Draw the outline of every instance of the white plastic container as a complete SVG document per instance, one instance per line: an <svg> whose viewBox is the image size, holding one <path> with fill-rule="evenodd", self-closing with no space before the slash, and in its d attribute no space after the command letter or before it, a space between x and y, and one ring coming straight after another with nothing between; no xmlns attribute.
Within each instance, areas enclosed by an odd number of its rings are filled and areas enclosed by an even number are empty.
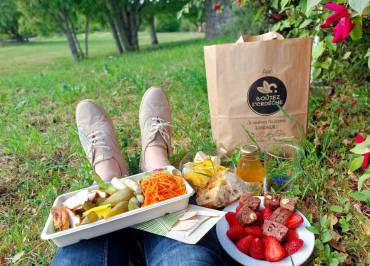
<svg viewBox="0 0 370 266"><path fill-rule="evenodd" d="M194 193L194 191L190 185L184 180L186 187L186 194L161 202L114 216L106 220L103 219L92 223L57 232L54 231L53 220L50 213L49 216L42 232L41 237L44 240L51 240L59 247L67 246L78 242L81 240L93 238L99 236L115 231L137 224L162 216L168 213L176 212L187 208L189 199ZM53 207L59 207L68 198L78 193L80 190L71 192L58 196L54 202ZM133 180L138 181L151 174L147 172L127 177ZM99 188L95 185L88 188L89 191Z"/></svg>

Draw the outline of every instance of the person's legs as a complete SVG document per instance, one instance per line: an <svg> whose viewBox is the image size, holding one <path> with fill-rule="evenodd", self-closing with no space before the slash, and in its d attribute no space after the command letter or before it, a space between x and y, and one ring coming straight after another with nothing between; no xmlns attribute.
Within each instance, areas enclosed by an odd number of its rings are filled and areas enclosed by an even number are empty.
<svg viewBox="0 0 370 266"><path fill-rule="evenodd" d="M152 86L144 95L141 103L139 116L142 141L142 147L141 168L144 172L164 167L170 164L168 157L169 156L171 137L170 125L171 119L169 103L165 95L161 89ZM208 234L196 245L191 245L160 236L148 233L144 233L143 239L144 241L144 249L148 266L191 266L197 265L200 266L212 266L225 265L220 255L221 253L216 237L212 232Z"/></svg>
<svg viewBox="0 0 370 266"><path fill-rule="evenodd" d="M181 266L221 266L225 265L224 261L221 255L222 254L214 232L210 232L196 245L187 244L157 235L148 233L144 233L144 247L146 258L147 266L174 266L172 265Z"/></svg>
<svg viewBox="0 0 370 266"><path fill-rule="evenodd" d="M87 240L83 240L75 244L61 248L59 248L55 257L52 262L52 266L101 266L110 265L108 266L121 265L129 265L129 256L127 251L129 247L127 243L130 243L125 233L125 228L124 230L114 232L113 233Z"/></svg>
<svg viewBox="0 0 370 266"><path fill-rule="evenodd" d="M128 167L122 156L115 136L113 124L111 120L106 113L103 108L93 101L91 100L83 100L77 105L76 112L76 120L81 144L92 166L97 174L104 180L109 180L115 177L120 177L124 175L128 175Z"/></svg>
<svg viewBox="0 0 370 266"><path fill-rule="evenodd" d="M170 164L168 159L170 150L170 140L171 130L170 125L171 117L169 104L167 98L161 89L157 87L150 87L145 93L140 104L139 118L141 133L142 155L141 153L140 167L142 171L149 171L167 166Z"/></svg>
<svg viewBox="0 0 370 266"><path fill-rule="evenodd" d="M113 123L101 107L91 100L84 100L77 105L76 112L76 120L81 144L92 166L97 174L104 180L109 180L115 177L120 177L128 174L128 170L127 163L123 160L114 132ZM131 240L127 238L127 228L110 234L95 238L81 241L75 244L58 249L57 253L53 261L53 265L57 266L62 265L76 265L80 266L85 265L129 265L127 245Z"/></svg>

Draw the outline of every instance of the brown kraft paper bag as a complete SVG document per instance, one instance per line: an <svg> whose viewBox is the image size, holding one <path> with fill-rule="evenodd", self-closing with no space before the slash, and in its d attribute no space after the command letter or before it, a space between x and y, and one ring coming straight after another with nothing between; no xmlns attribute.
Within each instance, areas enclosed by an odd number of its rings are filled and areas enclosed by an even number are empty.
<svg viewBox="0 0 370 266"><path fill-rule="evenodd" d="M252 133L255 139L261 147L265 148L267 144L284 139L293 139L306 132L307 122L307 110L309 91L312 38L301 38L285 39L279 34L275 32L270 32L259 36L241 36L237 43L208 46L204 47L206 73L211 120L212 134L218 148L229 153L236 148L248 142L248 135L245 129Z"/></svg>

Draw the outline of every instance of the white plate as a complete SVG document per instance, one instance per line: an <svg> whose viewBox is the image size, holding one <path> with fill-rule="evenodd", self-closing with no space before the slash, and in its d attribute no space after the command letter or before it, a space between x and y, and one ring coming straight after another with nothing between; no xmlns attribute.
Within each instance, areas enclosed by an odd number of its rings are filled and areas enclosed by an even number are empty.
<svg viewBox="0 0 370 266"><path fill-rule="evenodd" d="M302 225L296 229L299 237L301 239L304 241L303 247L291 256L284 259L278 262L270 262L262 260L257 260L239 251L233 242L227 237L226 233L229 227L226 218L224 217L218 222L216 226L217 236L219 241L224 249L232 258L238 262L243 265L256 266L289 266L296 265L294 266L302 265L311 255L313 251L315 239L313 234L305 228L311 225L310 224L304 215L301 212L297 211L295 212L303 217L304 221ZM240 202L235 202L223 209L226 212L233 211L233 213ZM261 200L260 210L264 207L263 202L263 197L259 197ZM292 260L294 263L293 265Z"/></svg>

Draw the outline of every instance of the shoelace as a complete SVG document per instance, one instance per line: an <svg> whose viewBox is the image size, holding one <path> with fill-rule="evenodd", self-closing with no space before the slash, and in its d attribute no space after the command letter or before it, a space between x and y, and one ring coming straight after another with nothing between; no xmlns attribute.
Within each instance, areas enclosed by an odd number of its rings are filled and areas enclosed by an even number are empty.
<svg viewBox="0 0 370 266"><path fill-rule="evenodd" d="M170 141L170 137L166 127L169 126L171 126L169 122L161 118L157 117L152 117L152 123L150 128L151 136L154 139L156 133L159 132L159 133L167 145L168 145Z"/></svg>
<svg viewBox="0 0 370 266"><path fill-rule="evenodd" d="M89 158L93 164L94 160L95 152L97 147L104 149L111 150L111 147L107 146L104 140L104 135L102 131L97 130L90 133L86 135L79 127L78 132L78 133L81 137L81 142L83 142L83 147L87 147L86 153Z"/></svg>

